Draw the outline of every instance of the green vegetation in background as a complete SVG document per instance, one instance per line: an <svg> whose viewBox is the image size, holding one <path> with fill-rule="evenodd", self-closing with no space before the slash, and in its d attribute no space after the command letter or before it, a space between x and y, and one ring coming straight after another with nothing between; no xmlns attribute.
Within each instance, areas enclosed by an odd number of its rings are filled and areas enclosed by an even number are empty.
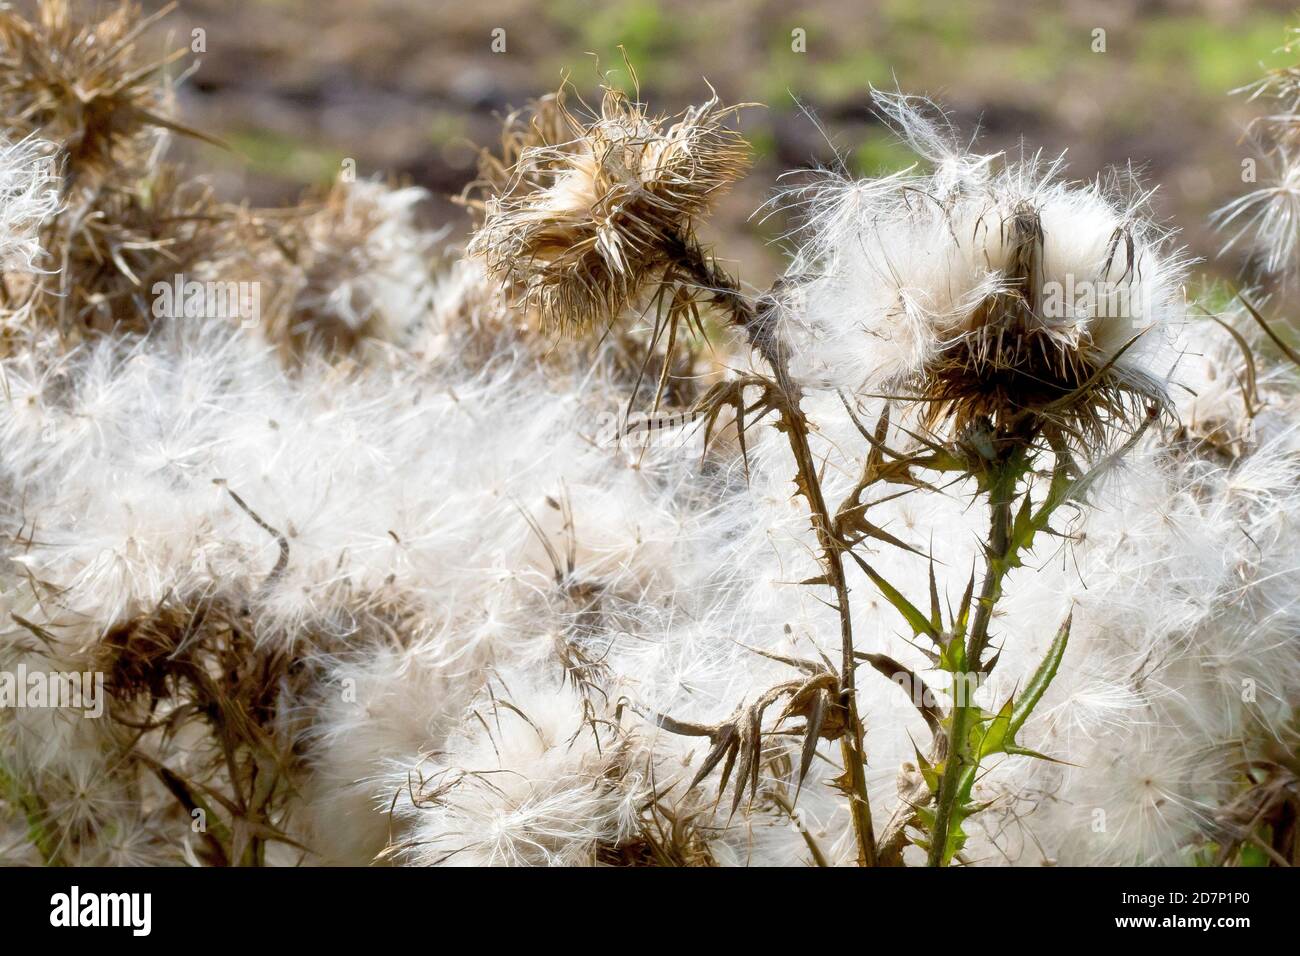
<svg viewBox="0 0 1300 956"><path fill-rule="evenodd" d="M750 144L755 161L761 161L776 158L776 136L768 125L764 124L745 131L745 137Z"/></svg>
<svg viewBox="0 0 1300 956"><path fill-rule="evenodd" d="M819 100L835 102L866 102L870 86L884 87L892 85L893 71L898 68L872 49L861 49L841 56L829 62L813 63L805 90ZM794 92L800 92L797 85Z"/></svg>
<svg viewBox="0 0 1300 956"><path fill-rule="evenodd" d="M764 66L756 78L756 93L760 100L775 110L788 111L794 108L793 96L800 95L797 91L809 67L810 56L815 63L818 56L807 52L799 53L792 49L793 31L797 28L805 31L804 42L808 44L815 42L814 38L820 35L823 24L817 14L811 13L807 16L798 17L798 22L782 20L774 24L766 40L766 54Z"/></svg>
<svg viewBox="0 0 1300 956"><path fill-rule="evenodd" d="M306 144L267 130L257 129L226 133L226 140L233 150L252 170L308 185L324 184L333 181L338 174L345 155L339 152Z"/></svg>
<svg viewBox="0 0 1300 956"><path fill-rule="evenodd" d="M877 177L901 171L917 163L917 157L891 133L874 129L868 131L860 144L851 154L849 162L851 172L858 176Z"/></svg>
<svg viewBox="0 0 1300 956"><path fill-rule="evenodd" d="M447 110L437 110L432 118L428 131L429 140L436 145L441 146L455 145L465 141L469 135L468 125L466 117L462 114Z"/></svg>
<svg viewBox="0 0 1300 956"><path fill-rule="evenodd" d="M559 0L547 6L546 11L552 22L574 33L581 48L600 57L600 70L624 70L622 47L642 83L661 83L679 74L682 63L692 61L687 52L692 37L708 38L719 24L702 24L701 19L668 12L653 0L619 0L594 6L581 0ZM573 71L574 64L567 60L559 69ZM701 66L700 73L708 72Z"/></svg>
<svg viewBox="0 0 1300 956"><path fill-rule="evenodd" d="M1207 312L1213 315L1221 315L1231 310L1237 295L1237 288L1235 284L1220 277L1212 276L1203 276L1200 282L1194 283L1187 291L1188 299L1192 306L1190 312L1193 318L1200 316Z"/></svg>
<svg viewBox="0 0 1300 956"><path fill-rule="evenodd" d="M895 77L930 76L933 63L962 64L979 42L974 29L982 3L942 3L935 0L887 0L878 7L864 12L862 17L849 22L829 18L813 10L801 10L774 27L767 42L768 57L757 79L767 103L789 109L794 105L789 94L823 104L831 102L865 104L870 86L893 87ZM791 51L791 32L798 27L806 32L806 53Z"/></svg>
<svg viewBox="0 0 1300 956"><path fill-rule="evenodd" d="M1091 30L1067 23L1059 9L1051 9L1028 19L1025 25L1032 33L1020 39L980 42L976 51L990 67L1004 71L1008 80L1025 88L1047 90L1059 87L1067 70L1072 76L1080 71L1095 73L1108 68L1103 56L1093 52Z"/></svg>
<svg viewBox="0 0 1300 956"><path fill-rule="evenodd" d="M809 13L775 26L767 39L767 55L762 69L755 78L760 99L774 109L788 112L796 108L796 100L809 100L813 105L832 103L867 103L869 87L890 84L897 64L891 63L880 51L881 43L846 39L844 28ZM792 50L793 32L796 28L804 30L805 53Z"/></svg>
<svg viewBox="0 0 1300 956"><path fill-rule="evenodd" d="M1207 21L1204 17L1168 16L1142 22L1136 27L1140 32L1137 57L1139 63L1164 77L1194 81L1197 92L1210 96L1219 97L1258 78L1264 68L1283 66L1290 59L1277 53L1293 20L1280 14L1254 13L1233 24L1220 24Z"/></svg>
<svg viewBox="0 0 1300 956"><path fill-rule="evenodd" d="M987 8L987 4L972 0L959 3L945 2L941 0L882 0L881 14L891 39L910 37L913 43L922 38L931 41L948 53L958 53L967 50L980 41L973 28L976 21L992 14Z"/></svg>

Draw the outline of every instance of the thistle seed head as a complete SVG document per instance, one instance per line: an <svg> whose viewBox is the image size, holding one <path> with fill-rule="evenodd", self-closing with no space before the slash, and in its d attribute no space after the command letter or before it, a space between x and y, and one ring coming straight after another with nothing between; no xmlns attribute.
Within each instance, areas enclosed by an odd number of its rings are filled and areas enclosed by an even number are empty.
<svg viewBox="0 0 1300 956"><path fill-rule="evenodd" d="M1134 428L1166 400L1159 344L1164 327L1182 311L1181 261L1146 215L1144 194L1127 192L1117 184L1061 182L1060 162L973 155L958 145L952 128L927 116L909 97L878 95L884 115L933 169L927 175L912 171L862 183L832 174L791 194L807 213L808 235L794 266L792 321L805 377L861 394L889 395L917 405L923 424L951 438L976 425L1031 439L1052 434L1094 451L1114 428Z"/></svg>
<svg viewBox="0 0 1300 956"><path fill-rule="evenodd" d="M670 260L664 244L691 232L696 222L708 213L718 196L741 176L749 163L748 146L738 132L724 125L736 110L720 106L716 97L673 118L651 117L622 91L606 87L599 114L587 121L568 110L562 93L545 104L526 133L506 134L506 158L518 153L511 166L488 167L505 183L484 205L484 223L470 244L470 253L482 257L490 273L506 285L519 306L536 310L547 324L569 328L591 326L627 307Z"/></svg>
<svg viewBox="0 0 1300 956"><path fill-rule="evenodd" d="M84 173L106 175L121 169L136 170L145 159L158 130L167 129L198 135L166 118L167 92L157 81L157 71L185 53L181 49L153 62L141 63L136 54L136 42L150 26L173 9L174 3L146 17L138 5L122 0L115 9L97 21L80 16L72 0L42 0L32 21L11 8L0 9L0 111L6 131L15 139L37 134L61 147L67 158L69 184Z"/></svg>

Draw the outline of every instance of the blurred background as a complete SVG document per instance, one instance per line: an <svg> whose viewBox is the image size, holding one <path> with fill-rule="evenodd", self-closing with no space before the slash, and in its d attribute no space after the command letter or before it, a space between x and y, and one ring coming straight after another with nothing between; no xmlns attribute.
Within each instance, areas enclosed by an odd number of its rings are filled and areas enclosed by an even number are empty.
<svg viewBox="0 0 1300 956"><path fill-rule="evenodd" d="M429 221L463 235L466 214L446 200L474 176L475 144L495 144L501 114L557 87L566 74L590 101L605 69L626 86L621 44L638 73L642 97L655 111L672 112L708 96L707 80L726 102L760 102L741 121L758 154L756 167L706 231L751 283L765 284L779 268L780 250L769 241L783 224L751 219L783 171L831 161L837 150L856 173L871 174L899 169L911 160L869 111L870 84L935 95L987 149L1068 150L1069 174L1087 179L1112 164L1132 163L1155 186L1157 213L1179 226L1194 254L1214 257L1222 243L1204 222L1209 211L1243 192L1242 161L1253 153L1242 132L1261 106L1229 92L1292 60L1279 50L1299 20L1291 4L1254 0L1075 0L1063 4L1017 0L824 0L797 4L780 0L583 0L432 2L425 0L185 0L155 28L156 40L189 46L194 28L202 28L206 48L179 90L182 118L230 144L230 152L195 143L181 144L226 197L273 205L336 177L345 159L355 160L358 176L392 176L430 189ZM1237 264L1227 257L1208 268L1231 275Z"/></svg>

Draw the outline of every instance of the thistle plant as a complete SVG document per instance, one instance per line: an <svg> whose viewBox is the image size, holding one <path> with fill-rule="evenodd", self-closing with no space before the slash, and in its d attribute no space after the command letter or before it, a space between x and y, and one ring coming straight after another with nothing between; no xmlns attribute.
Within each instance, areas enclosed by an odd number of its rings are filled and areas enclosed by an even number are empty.
<svg viewBox="0 0 1300 956"><path fill-rule="evenodd" d="M0 370L0 855L42 863L557 865L1156 863L1294 860L1294 703L1300 696L1298 395L1289 334L1254 299L1212 322L1182 304L1185 263L1128 172L1069 182L1060 159L976 153L927 100L876 92L873 105L918 161L892 176L805 173L772 202L796 221L784 276L764 291L743 283L708 233L717 200L748 168L740 111L716 99L667 117L613 86L589 109L571 88L513 114L463 199L474 226L468 254L419 222L420 190L345 180L280 210L225 203L165 152L175 119L164 64L136 56L149 21L129 6L96 20L51 1L32 18L0 10L0 246L5 344ZM250 329L217 314L155 314L150 285L175 277L262 282L264 314ZM104 720L61 708L8 706L17 668L104 674ZM662 433L610 409L665 412Z"/></svg>
<svg viewBox="0 0 1300 956"><path fill-rule="evenodd" d="M840 741L843 773L836 783L849 802L859 865L899 858L898 833L878 846L870 814L856 671L862 656L854 645L846 561L855 562L930 649L931 662L953 680L953 703L934 728L941 733L930 759L918 755L930 794L913 808L931 864L947 864L963 846L962 820L974 811L970 792L982 760L995 754L1032 755L1015 737L1058 669L1069 633L1068 619L1024 691L993 714L977 707L970 689L993 668L991 623L1006 580L1062 505L1082 502L1083 488L1134 443L1167 406L1164 385L1140 341L1176 307L1168 284L1179 268L1141 217L1141 196L1122 206L1100 186L1072 188L1056 181L1057 168L1034 159L994 170L1001 157L961 155L950 130L905 98L877 95L885 112L937 168L931 176L903 175L872 183L823 181L790 195L811 211L805 250L785 284L753 299L702 248L693 231L699 197L713 194L734 141L718 135L700 142L701 189L682 189L672 228L636 229L624 244L604 213L659 202L657 182L627 193L622 156L589 147L553 188L526 202L489 201L486 221L470 248L489 255L489 269L551 313L581 298L577 314L611 324L641 297L663 297L716 307L769 369L719 383L691 410L713 428L724 408L733 414L743 455L746 429L770 414L786 438L819 547L821 574L803 584L829 588L840 622L840 664L787 660L807 676L773 688L724 724L703 727L656 714L660 727L711 741L692 787L721 764L722 790L735 770L734 814L746 789L756 795L766 710L784 700L777 726L802 717L801 784L821 738ZM869 521L863 495L879 484L934 492L926 471L971 482L990 515L981 586L971 586L946 626L931 573L931 612L923 614L861 555L863 543L909 546ZM914 426L891 429L889 403L870 430L843 399L869 448L854 492L835 510L827 500L808 438L814 427L800 404L808 382L824 387L839 374L858 395L887 399ZM539 216L562 199L568 204L553 226L594 237L562 275L553 260L518 253L550 232ZM1098 286L1088 304L1053 312L1046 301L1050 282L1073 279L1076 268L1082 282ZM865 328L885 345L855 369L852 350L876 350L867 338L843 351L839 340ZM606 90L606 109L577 139L596 143L620 95ZM796 380L790 360L819 362L818 349L836 349L811 378ZM518 152L519 177L535 169L545 147L529 146ZM783 317L799 337L821 341L801 354L783 331ZM931 271L906 285L897 260ZM897 452L887 443L894 434L906 435L911 447ZM847 298L845 286L857 284L866 297ZM668 150L651 139L641 145L652 154ZM902 666L876 657L878 670ZM728 145L711 157L708 143ZM677 126L664 139L682 138Z"/></svg>
<svg viewBox="0 0 1300 956"><path fill-rule="evenodd" d="M744 170L747 149L739 135L721 124L734 110L721 110L714 98L670 124L645 119L642 107L614 88L604 90L601 115L587 124L570 118L576 136L569 146L531 145L522 149L507 184L528 175L533 181L523 197L504 196L488 201L485 222L470 246L506 284L522 290L523 300L560 326L575 319L582 325L611 325L641 296L668 306L654 333L666 327L670 351L681 329L702 332L700 304L717 306L768 365L771 373L716 385L691 411L715 423L724 406L733 408L743 449L746 414L779 418L797 468L796 487L807 502L820 548L824 582L833 590L841 618L841 670L821 669L810 682L793 687L786 713L806 716L807 755L823 732L841 742L845 774L839 783L849 799L860 864L874 865L876 848L865 781L862 730L854 698L855 661L842 550L830 532L832 521L808 443L808 422L800 407L800 390L790 375L784 344L775 333L768 307L751 300L702 248L695 225L721 191ZM758 728L765 706L786 695L783 690L730 723L714 728L690 727L660 715L660 726L710 738L712 746L696 782L725 758L723 789L738 758L736 807L746 782L756 788L762 744Z"/></svg>
<svg viewBox="0 0 1300 956"><path fill-rule="evenodd" d="M141 62L137 55L137 42L156 23L176 8L171 2L147 17L131 0L122 0L98 22L88 22L70 0L53 0L40 4L32 20L8 10L0 20L0 40L5 78L0 93L8 127L21 135L36 133L58 145L68 166L65 187L93 188L124 169L140 172L157 132L170 130L202 138L210 138L167 116L168 91L157 82L160 71L184 55L179 49L154 62Z"/></svg>
<svg viewBox="0 0 1300 956"><path fill-rule="evenodd" d="M1031 755L1015 737L1058 669L1070 629L1068 617L1044 660L1017 698L988 713L974 703L974 690L997 662L991 628L1008 576L1025 558L1063 505L1087 506L1083 494L1104 468L1116 462L1168 408L1151 341L1178 308L1177 263L1160 250L1162 239L1142 218L1141 198L1058 182L1056 164L964 154L946 122L907 97L876 94L881 107L935 170L928 176L905 174L878 183L822 182L792 195L811 209L812 257L796 267L822 271L807 287L806 323L826 377L899 406L914 424L903 452L887 447L889 403L874 433L858 423L873 450L848 515L866 511L860 495L875 482L890 481L925 490L947 477L969 482L989 517L978 593L973 580L946 627L931 575L931 610L925 615L858 554L849 552L920 639L929 642L931 661L952 680L952 704L943 719L944 737L930 758L917 754L929 792L916 810L931 865L949 863L965 841L960 823L975 810L969 794L982 760L995 754ZM1050 302L1052 291L1077 284L1090 294L1070 302ZM835 349L846 344L868 354L859 369Z"/></svg>

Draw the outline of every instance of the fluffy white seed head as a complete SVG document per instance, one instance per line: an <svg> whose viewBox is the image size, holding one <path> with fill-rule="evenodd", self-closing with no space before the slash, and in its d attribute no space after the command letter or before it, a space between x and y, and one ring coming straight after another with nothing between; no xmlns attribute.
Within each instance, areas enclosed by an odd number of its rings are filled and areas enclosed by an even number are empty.
<svg viewBox="0 0 1300 956"><path fill-rule="evenodd" d="M860 394L907 394L925 405L928 419L953 418L957 425L981 415L1048 409L1067 422L1122 419L1130 410L1164 398L1168 326L1182 318L1182 260L1168 249L1168 236L1148 219L1145 194L1113 182L1071 183L1061 178L1063 159L974 154L960 145L953 130L923 100L876 93L883 115L928 168L861 182L830 173L786 195L804 214L803 244L790 270L787 314L803 379Z"/></svg>

